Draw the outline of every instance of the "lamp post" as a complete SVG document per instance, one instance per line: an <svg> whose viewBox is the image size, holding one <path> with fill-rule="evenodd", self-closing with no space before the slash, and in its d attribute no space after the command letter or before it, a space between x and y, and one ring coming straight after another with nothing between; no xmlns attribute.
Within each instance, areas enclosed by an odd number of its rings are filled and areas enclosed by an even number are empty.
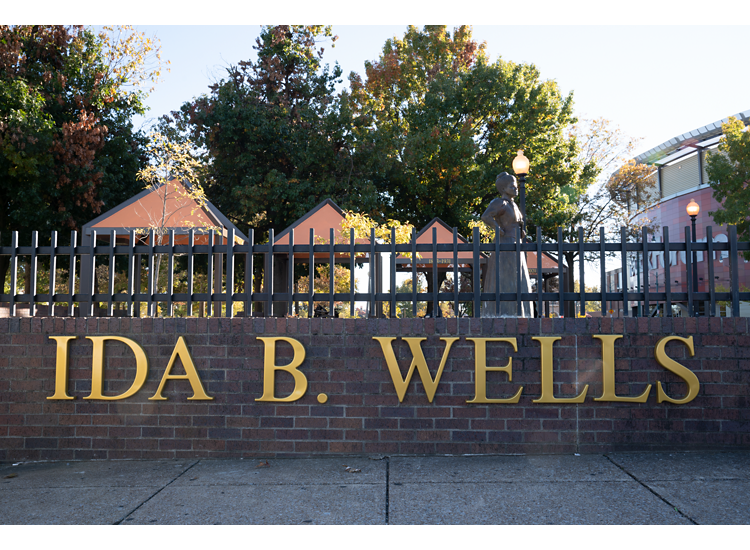
<svg viewBox="0 0 750 550"><path fill-rule="evenodd" d="M520 205L519 205L523 218L522 229L525 234L526 217L525 200L525 178L529 171L529 165L530 167L529 159L523 155L523 150L518 150L517 155L512 162L512 168L514 172L518 177L519 181L519 199Z"/></svg>
<svg viewBox="0 0 750 550"><path fill-rule="evenodd" d="M692 198L685 210L691 219L692 229L692 242L697 243L696 226L696 218L700 210L699 204ZM694 248L692 252L693 272L693 291L698 292L697 275L697 254ZM697 316L699 310L697 302L694 298L693 316Z"/></svg>

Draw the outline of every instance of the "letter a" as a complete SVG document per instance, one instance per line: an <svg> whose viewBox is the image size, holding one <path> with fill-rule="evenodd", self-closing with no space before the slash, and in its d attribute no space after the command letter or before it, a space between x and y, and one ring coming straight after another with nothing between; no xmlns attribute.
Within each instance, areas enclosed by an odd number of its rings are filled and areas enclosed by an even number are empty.
<svg viewBox="0 0 750 550"><path fill-rule="evenodd" d="M161 395L167 381L171 380L188 379L194 393L188 400L213 400L213 397L208 396L205 392L190 354L185 342L184 337L180 336L176 344L159 386L154 396L149 398L149 400L167 400ZM186 374L182 375L172 375L171 371L175 363L177 356L181 361Z"/></svg>

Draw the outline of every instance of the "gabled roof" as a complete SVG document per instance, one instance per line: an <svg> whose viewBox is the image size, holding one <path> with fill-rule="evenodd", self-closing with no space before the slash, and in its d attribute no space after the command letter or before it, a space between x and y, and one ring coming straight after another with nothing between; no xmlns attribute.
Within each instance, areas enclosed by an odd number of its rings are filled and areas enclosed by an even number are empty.
<svg viewBox="0 0 750 550"><path fill-rule="evenodd" d="M277 235L274 240L274 244L289 245L289 233L294 229L294 245L306 245L310 243L310 228L314 229L316 240L315 244L328 243L330 238L330 229L333 228L335 232L334 238L336 242L349 242L349 234L343 234L341 223L345 218L345 213L335 202L328 198L320 203ZM355 239L357 244L370 244L369 239Z"/></svg>
<svg viewBox="0 0 750 550"><path fill-rule="evenodd" d="M220 227L224 236L227 236L227 229L234 228L236 237L246 242L247 237L211 203L207 200L202 207L193 199L187 196L184 184L176 178L153 189L146 189L96 218L83 225L84 235L89 235L93 229L102 234L115 230L124 234L132 230L142 230L161 225L160 220L163 210L167 213L164 227L168 230L174 230L176 234L185 235L191 228L195 229L195 234L209 233L211 227ZM164 203L164 193L166 193L166 207Z"/></svg>

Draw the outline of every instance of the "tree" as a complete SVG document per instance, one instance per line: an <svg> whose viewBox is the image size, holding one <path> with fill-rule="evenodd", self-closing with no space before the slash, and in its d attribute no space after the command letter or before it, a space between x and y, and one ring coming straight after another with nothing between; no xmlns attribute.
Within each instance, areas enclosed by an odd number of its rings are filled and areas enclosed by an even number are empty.
<svg viewBox="0 0 750 550"><path fill-rule="evenodd" d="M494 185L496 173L508 170L518 148L523 148L532 161L533 173L527 184L527 208L530 229L540 224L548 235L553 232L555 225L567 224L574 212L565 192L580 193L588 181L587 166L578 161L576 140L565 135L564 129L575 120L572 114L572 96L563 97L555 81L543 81L534 65L518 64L500 59L493 63L488 63L484 45L472 40L470 27L462 26L449 33L444 26L426 26L423 31L410 26L402 39L394 38L386 41L380 59L366 64L365 79L355 73L350 74L352 110L355 114L355 160L371 168L371 178L381 193L382 215L409 221L420 227L436 216L465 232L497 194Z"/></svg>
<svg viewBox="0 0 750 550"><path fill-rule="evenodd" d="M718 152L708 153L706 159L706 170L715 198L721 205L720 209L710 214L717 224L736 224L738 236L741 240L750 240L750 134L742 121L730 116L728 121L722 124L723 135L719 143ZM750 259L750 253L745 252L745 257Z"/></svg>
<svg viewBox="0 0 750 550"><path fill-rule="evenodd" d="M198 146L205 150L207 173L204 185L210 200L241 228L254 228L259 239L270 229L282 230L324 199L330 197L343 207L367 211L374 205L374 187L359 178L353 165L350 141L350 116L340 97L334 94L334 86L340 79L341 68L320 67L320 60L323 50L318 43L327 37L334 41L330 27L316 26L265 26L256 42L257 61L240 61L227 69L227 77L210 87L210 93L184 105L161 123L163 130L192 137Z"/></svg>
<svg viewBox="0 0 750 550"><path fill-rule="evenodd" d="M16 230L23 234L38 229L43 241L52 230L75 229L105 209L121 202L138 190L136 173L146 161L144 153L145 136L132 130L131 116L146 111L142 101L146 94L138 85L145 79L158 78L158 68L143 69L156 47L152 41L128 28L106 29L98 34L82 27L48 26L0 26L0 209L0 236L4 244L10 242L10 232ZM0 278L4 279L8 264L6 259L0 259Z"/></svg>

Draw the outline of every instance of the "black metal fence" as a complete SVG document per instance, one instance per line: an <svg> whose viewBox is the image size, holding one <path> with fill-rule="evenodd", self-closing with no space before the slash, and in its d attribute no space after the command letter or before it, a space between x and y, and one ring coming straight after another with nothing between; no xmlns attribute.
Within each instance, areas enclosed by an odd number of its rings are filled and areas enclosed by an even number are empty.
<svg viewBox="0 0 750 550"><path fill-rule="evenodd" d="M175 231L164 236L169 244L158 244L153 231L146 235L127 234L127 244L117 244L117 232L91 236L90 244L79 246L76 232L71 233L69 244L61 247L56 231L51 234L50 245L40 246L38 232L32 232L30 246L20 245L17 231L12 233L11 246L0 246L0 257L8 257L9 267L0 301L9 316L19 315L19 304L33 317L42 305L52 315L111 315L140 316L142 303L148 316L158 315L157 303L163 316L174 316L176 304L184 304L187 316L193 313L193 304L202 304L204 315L274 315L274 303L286 304L282 311L291 313L294 303L306 303L305 316L315 316L315 303L328 303L327 315L334 313L336 303L348 303L349 316L355 316L355 302L367 302L369 316L380 316L386 303L389 314L397 311L396 302L407 302L416 316L418 302L432 302L432 311L439 315L441 301L449 304L454 314L480 317L488 311L499 311L500 302L516 302L519 315L524 301L533 302L538 316L545 311L544 304L556 303L559 312L566 312L566 304L577 303L580 312L586 312L586 302L600 302L601 315L607 315L608 303L620 302L627 317L630 303L639 304L642 315L652 315L652 305L665 316L672 316L672 305L680 303L688 314L717 315L717 303L731 304L732 316L740 316L740 302L750 300L750 294L740 283L746 275L742 253L750 249L749 242L738 242L735 226L729 226L727 242L714 242L710 226L706 230L706 242L692 242L687 226L683 242L670 241L668 227L662 228L663 242L649 242L645 229L639 242L628 242L624 227L619 242L606 242L602 227L598 242L585 242L580 228L577 242L564 242L560 228L557 242L543 243L539 231L534 242L523 242L516 236L516 243L481 243L477 227L470 241L461 240L454 228L452 242L439 242L434 229L431 244L417 244L415 233L408 244L395 244L395 230L391 234L391 243L378 243L372 231L369 244L357 243L352 229L347 243L334 243L334 233L331 229L328 243L318 244L311 229L308 244L295 244L293 229L288 244L275 244L273 230L267 243L255 244L252 229L248 241L237 244L233 229L217 244L195 244L196 230L186 231L187 244L175 244ZM543 254L561 258L567 253L578 253L580 292L565 291L564 277L574 275L557 261L558 292L546 292L540 283L533 292L481 292L481 267L488 262L513 261L520 266L521 254L536 252L536 277L541 277ZM328 293L316 292L312 283L305 293L294 292L295 269L286 268L281 285L274 258L285 258L288 267L296 263L342 265L349 268L349 292L335 292L335 269L330 270ZM409 257L411 292L395 292L397 262L389 261L390 292L381 292L383 276L379 261L384 255ZM638 290L626 283L630 262L646 267L650 253L663 254L663 290L653 291L652 269L639 269ZM715 288L715 253L728 252L729 288ZM618 256L623 275L623 286L613 291L607 285L606 257ZM598 260L600 268L599 292L586 292L585 263ZM707 254L704 290L699 292L693 266L697 252ZM355 266L368 262L368 292L355 292ZM438 285L439 265L454 281L451 292L441 292ZM419 272L432 279L432 292L418 292L417 280ZM183 292L175 292L176 263L187 282ZM106 266L106 288L96 288L97 266ZM166 281L160 284L156 267L161 258L167 260ZM196 284L196 264L205 265L205 282L199 290ZM126 289L115 292L115 273L126 280ZM682 265L672 265L672 254L685 252ZM679 291L672 291L672 279L680 277ZM449 254L447 261L439 262L438 253ZM462 272L465 285L455 284Z"/></svg>

